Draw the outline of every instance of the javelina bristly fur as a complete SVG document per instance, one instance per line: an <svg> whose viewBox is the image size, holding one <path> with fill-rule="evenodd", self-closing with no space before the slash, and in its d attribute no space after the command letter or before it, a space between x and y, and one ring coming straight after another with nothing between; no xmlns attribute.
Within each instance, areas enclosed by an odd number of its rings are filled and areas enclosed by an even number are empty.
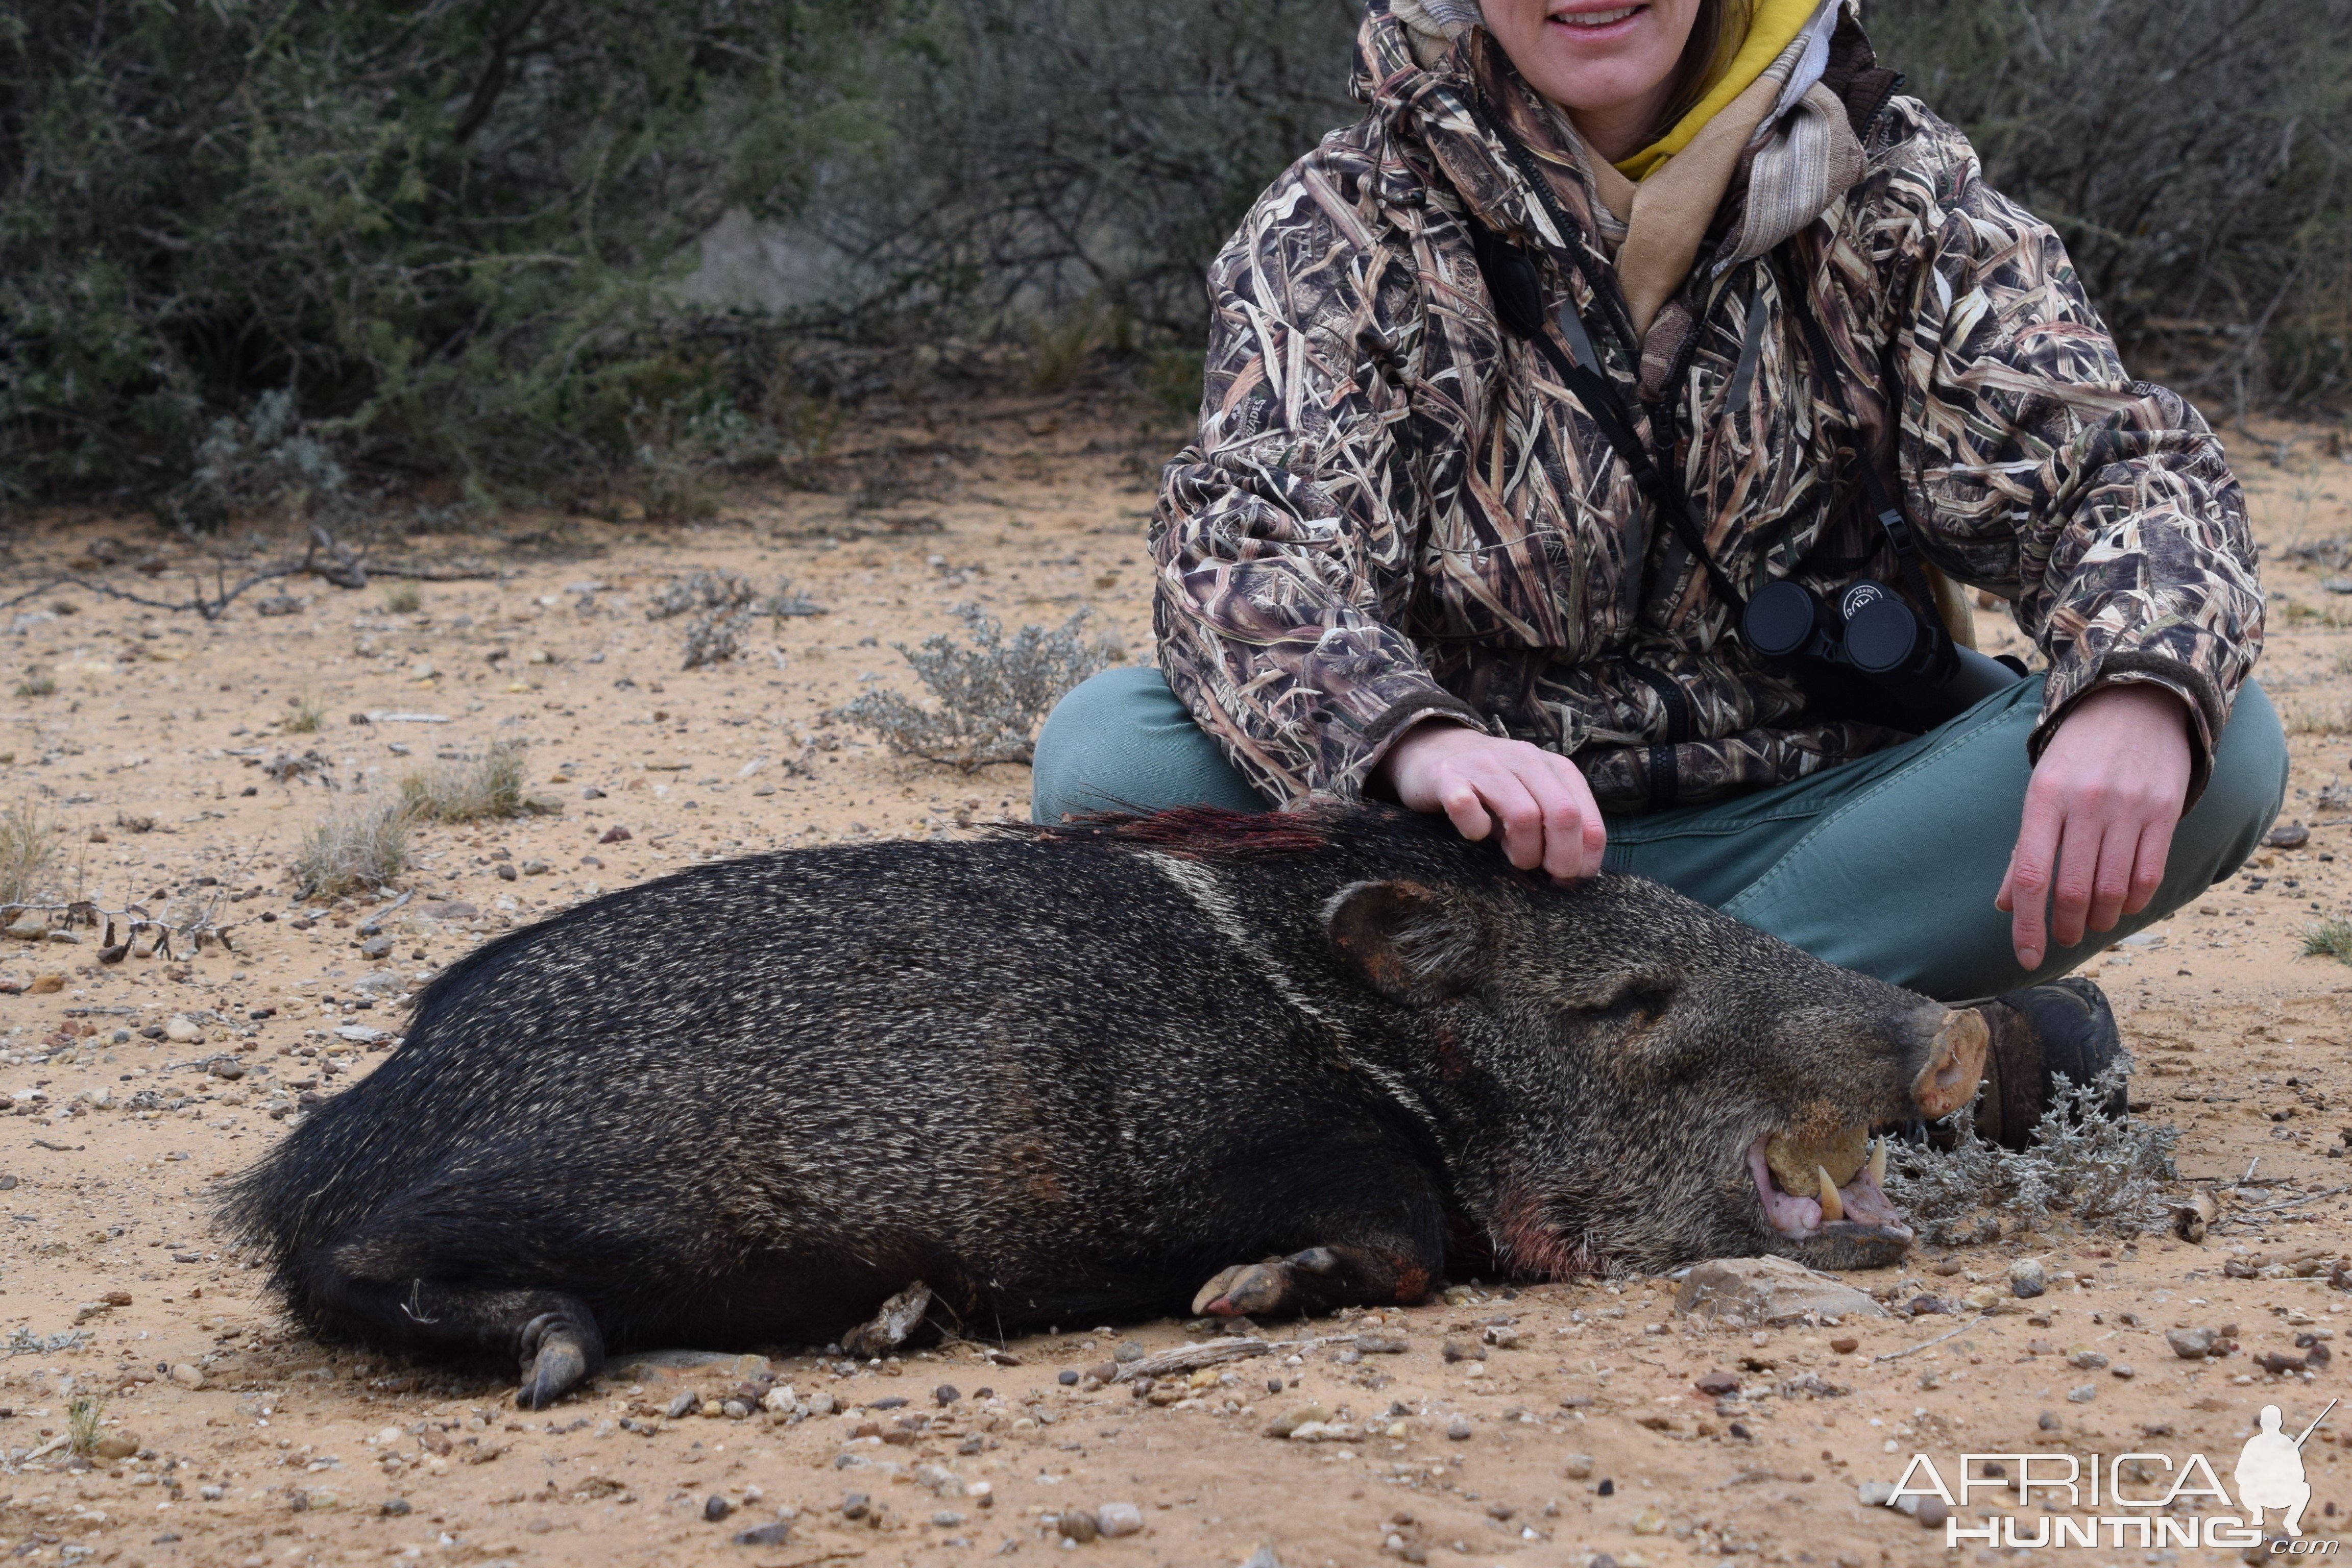
<svg viewBox="0 0 2352 1568"><path fill-rule="evenodd" d="M1387 809L1251 815L1192 810L952 843L889 842L776 852L701 866L601 898L483 946L424 991L404 1043L370 1077L324 1106L233 1186L226 1217L272 1258L272 1283L299 1322L385 1345L507 1357L523 1368L522 1404L543 1406L597 1367L607 1349L825 1342L917 1280L936 1292L934 1313L976 1335L1186 1310L1278 1314L1421 1298L1450 1265L1540 1276L1771 1250L1831 1267L1892 1260L1908 1236L1853 1155L1821 1200L1775 1186L1759 1151L1832 1146L1973 1092L1977 1061L1940 1005L1825 964L1648 882L1616 875L1559 888L1430 820Z"/></svg>

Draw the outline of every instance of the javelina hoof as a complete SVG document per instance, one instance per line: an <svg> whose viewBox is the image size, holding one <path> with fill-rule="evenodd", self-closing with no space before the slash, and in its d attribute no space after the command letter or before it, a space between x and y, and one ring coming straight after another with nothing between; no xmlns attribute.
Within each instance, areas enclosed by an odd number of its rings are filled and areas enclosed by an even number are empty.
<svg viewBox="0 0 2352 1568"><path fill-rule="evenodd" d="M539 1315L525 1325L520 1337L520 1355L524 1375L515 1400L522 1409L544 1409L603 1365L602 1338L593 1322L551 1312Z"/></svg>
<svg viewBox="0 0 2352 1568"><path fill-rule="evenodd" d="M1286 1258L1270 1258L1259 1263L1235 1266L1223 1270L1197 1292L1192 1307L1195 1314L1229 1317L1276 1313L1296 1303L1297 1276L1328 1276L1338 1269L1339 1260L1331 1249L1309 1248Z"/></svg>

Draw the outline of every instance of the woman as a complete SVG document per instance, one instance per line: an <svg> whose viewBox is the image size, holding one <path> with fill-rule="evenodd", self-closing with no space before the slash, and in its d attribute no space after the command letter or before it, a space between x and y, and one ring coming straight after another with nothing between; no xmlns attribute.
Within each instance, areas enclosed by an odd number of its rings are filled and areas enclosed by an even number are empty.
<svg viewBox="0 0 2352 1568"><path fill-rule="evenodd" d="M2282 804L2287 758L2274 713L2247 677L2260 649L2263 602L2240 491L2206 423L2173 392L2127 378L2054 233L1987 185L1966 139L1897 87L1839 0L1372 0L1360 37L1356 89L1370 110L1276 180L1217 259L1200 434L1167 468L1154 526L1160 669L1112 672L1066 698L1040 737L1034 810L1391 797L1561 880L1617 869L1654 877L1832 960L1952 1001L1990 997L1999 1085L1983 1116L2018 1142L2056 1065L2094 1066L2114 1052L2113 1018L2087 980L2051 984L2086 955L2085 930L2125 934L2168 914L2237 868ZM1968 636L1960 582L2005 597L2048 667L1932 727L1821 663L1764 658L1741 637L1740 605L1786 579L1829 596L1872 578Z"/></svg>

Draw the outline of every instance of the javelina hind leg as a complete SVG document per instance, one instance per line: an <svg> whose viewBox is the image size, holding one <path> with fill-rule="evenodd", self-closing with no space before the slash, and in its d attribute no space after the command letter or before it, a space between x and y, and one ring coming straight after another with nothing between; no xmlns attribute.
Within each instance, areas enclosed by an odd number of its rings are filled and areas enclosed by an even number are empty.
<svg viewBox="0 0 2352 1568"><path fill-rule="evenodd" d="M1288 1256L1226 1269L1212 1279L1194 1297L1192 1312L1210 1316L1315 1314L1344 1305L1412 1302L1423 1298L1438 1269L1437 1259L1418 1257L1416 1248L1393 1245L1340 1244L1308 1248Z"/></svg>
<svg viewBox="0 0 2352 1568"><path fill-rule="evenodd" d="M359 1278L330 1264L313 1273L311 1288L315 1303L329 1315L357 1319L382 1336L431 1348L482 1351L511 1358L522 1375L516 1402L524 1408L542 1409L603 1366L604 1340L588 1304L577 1296L546 1290L505 1290L446 1284L419 1278L391 1281Z"/></svg>

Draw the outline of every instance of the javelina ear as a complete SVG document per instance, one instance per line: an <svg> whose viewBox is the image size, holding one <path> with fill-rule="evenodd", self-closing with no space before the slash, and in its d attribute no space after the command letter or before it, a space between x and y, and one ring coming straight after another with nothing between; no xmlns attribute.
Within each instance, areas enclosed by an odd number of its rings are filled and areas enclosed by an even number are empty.
<svg viewBox="0 0 2352 1568"><path fill-rule="evenodd" d="M1364 881L1342 888L1328 901L1323 910L1327 931L1336 947L1373 989L1399 1002L1426 1005L1465 991L1484 978L1488 967L1481 924L1465 899L1411 881Z"/></svg>

